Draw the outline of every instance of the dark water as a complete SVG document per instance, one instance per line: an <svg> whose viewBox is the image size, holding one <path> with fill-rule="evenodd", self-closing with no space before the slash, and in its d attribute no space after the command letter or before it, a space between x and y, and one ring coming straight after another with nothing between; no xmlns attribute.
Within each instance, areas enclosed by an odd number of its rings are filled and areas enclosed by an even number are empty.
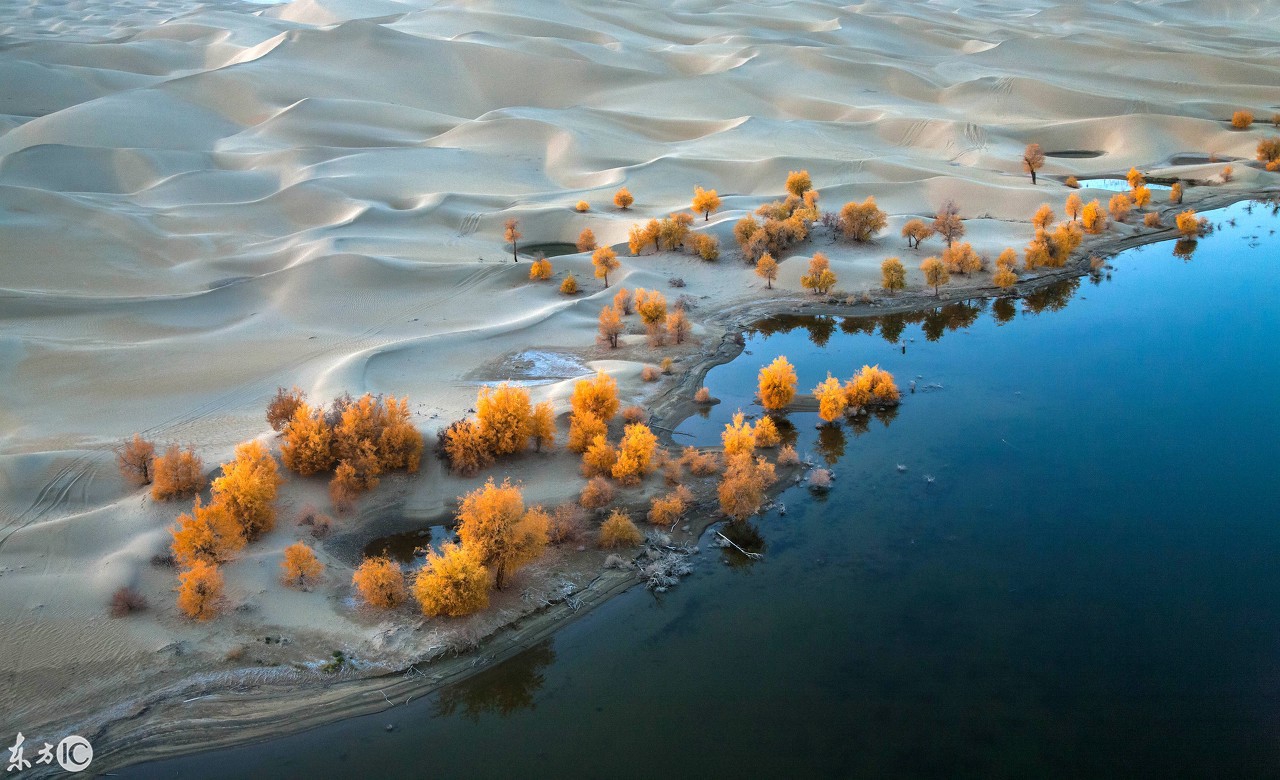
<svg viewBox="0 0 1280 780"><path fill-rule="evenodd" d="M803 389L875 362L918 387L893 418L819 437L814 414L792 414L801 450L833 460L837 482L823 499L794 487L783 494L788 513L770 512L751 525L766 555L756 563L708 549L691 579L661 597L634 589L505 664L421 702L266 743L134 768L123 777L326 776L457 777L913 776L918 777L1254 777L1280 774L1280 481L1277 477L1280 238L1268 209L1240 205L1213 216L1239 222L1201 241L1187 262L1164 243L1118 256L1114 278L1068 284L1021 301L957 307L881 321L775 321L749 338L748 354L711 372L708 385L725 402L683 427L708 442L738 405L749 411L757 369L782 353L797 364Z"/></svg>

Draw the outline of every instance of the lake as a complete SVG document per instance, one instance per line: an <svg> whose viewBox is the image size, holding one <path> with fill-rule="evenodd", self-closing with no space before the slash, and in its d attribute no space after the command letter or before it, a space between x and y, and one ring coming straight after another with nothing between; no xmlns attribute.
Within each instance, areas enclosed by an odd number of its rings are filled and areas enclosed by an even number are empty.
<svg viewBox="0 0 1280 780"><path fill-rule="evenodd" d="M680 428L708 444L738 406L751 414L756 371L781 353L793 360L805 392L830 372L843 379L865 363L893 371L905 395L897 414L819 432L815 414L791 414L800 450L833 467L837 481L825 497L794 486L780 496L787 512L769 511L735 535L765 554L759 562L704 546L694 574L665 595L634 589L568 626L547 641L467 681L409 705L258 744L134 767L117 774L131 778L254 776L522 777L761 776L1095 777L1276 775L1280 763L1280 481L1277 477L1280 298L1280 222L1269 207L1240 204L1208 214L1222 229L1175 257L1171 241L1123 252L1109 278L1076 280L1018 300L948 305L929 313L874 319L771 319L748 335L745 354L708 375L708 386L723 402Z"/></svg>

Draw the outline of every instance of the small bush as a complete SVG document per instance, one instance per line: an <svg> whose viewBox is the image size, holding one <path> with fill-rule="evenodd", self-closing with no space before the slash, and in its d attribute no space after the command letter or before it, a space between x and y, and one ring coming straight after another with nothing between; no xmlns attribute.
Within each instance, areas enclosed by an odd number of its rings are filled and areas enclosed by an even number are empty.
<svg viewBox="0 0 1280 780"><path fill-rule="evenodd" d="M703 404L710 403L712 400L709 388L703 386L694 394L694 401Z"/></svg>
<svg viewBox="0 0 1280 780"><path fill-rule="evenodd" d="M681 462L694 476L708 476L719 473L721 467L719 459L715 453L703 452L692 446L688 446L682 452Z"/></svg>
<svg viewBox="0 0 1280 780"><path fill-rule="evenodd" d="M798 453L792 445L788 444L783 446L780 450L777 457L777 464L785 466L797 465L800 461Z"/></svg>
<svg viewBox="0 0 1280 780"><path fill-rule="evenodd" d="M640 374L644 382L653 382L660 378L661 372L657 367L651 366L645 366Z"/></svg>
<svg viewBox="0 0 1280 780"><path fill-rule="evenodd" d="M614 509L602 525L599 532L599 547L606 549L614 549L639 545L643 540L643 536L626 511L621 509Z"/></svg>
<svg viewBox="0 0 1280 780"><path fill-rule="evenodd" d="M192 496L202 490L205 484L202 461L192 448L181 449L176 445L169 445L164 454L152 460L152 476L153 482L151 494L153 499L159 501Z"/></svg>
<svg viewBox="0 0 1280 780"><path fill-rule="evenodd" d="M548 541L553 544L562 544L582 541L586 537L587 525L585 512L583 508L575 504L562 504L556 508L551 515L548 527Z"/></svg>
<svg viewBox="0 0 1280 780"><path fill-rule="evenodd" d="M580 495L579 503L584 509L593 510L606 506L614 500L617 491L610 482L603 477L597 476L589 480Z"/></svg>
<svg viewBox="0 0 1280 780"><path fill-rule="evenodd" d="M144 596L132 588L126 586L118 588L114 593L111 602L110 613L113 618L121 618L135 612L144 611L147 607L147 601Z"/></svg>
<svg viewBox="0 0 1280 780"><path fill-rule="evenodd" d="M1158 212L1151 212L1144 215L1143 223L1146 228L1157 228L1162 227Z"/></svg>
<svg viewBox="0 0 1280 780"><path fill-rule="evenodd" d="M553 274L553 270L551 262L545 258L538 258L531 263L529 278L535 281L545 281L551 279Z"/></svg>
<svg viewBox="0 0 1280 780"><path fill-rule="evenodd" d="M404 574L397 563L385 557L365 558L353 575L352 582L363 600L369 605L380 608L392 608L404 602L407 596L407 589Z"/></svg>
<svg viewBox="0 0 1280 780"><path fill-rule="evenodd" d="M693 501L693 494L689 489L681 485L665 496L653 499L647 517L649 522L656 525L669 526L676 522Z"/></svg>
<svg viewBox="0 0 1280 780"><path fill-rule="evenodd" d="M1079 188L1079 183L1077 177L1073 176L1068 176L1065 181L1065 185L1071 188Z"/></svg>
<svg viewBox="0 0 1280 780"><path fill-rule="evenodd" d="M1247 129L1254 123L1254 116L1250 111L1244 110L1239 110L1234 112L1231 121L1231 126L1236 129Z"/></svg>
<svg viewBox="0 0 1280 780"><path fill-rule="evenodd" d="M832 482L832 476L830 470L818 468L811 471L808 477L808 485L811 490L822 492L829 490Z"/></svg>
<svg viewBox="0 0 1280 780"><path fill-rule="evenodd" d="M560 293L567 295L575 295L578 293L579 289L576 279L572 273L569 273L563 281L560 287Z"/></svg>
<svg viewBox="0 0 1280 780"><path fill-rule="evenodd" d="M665 357L661 362L660 367L663 374L668 375L672 373L674 363L673 359L669 357Z"/></svg>
<svg viewBox="0 0 1280 780"><path fill-rule="evenodd" d="M648 416L647 412L641 407L637 405L633 405L623 408L622 413L625 422L629 424L634 423L640 423L647 422Z"/></svg>
<svg viewBox="0 0 1280 780"><path fill-rule="evenodd" d="M287 390L283 387L278 387L275 396L269 401L266 412L266 419L274 431L279 432L285 428L293 418L295 412L300 405L305 402L305 393L296 387Z"/></svg>
<svg viewBox="0 0 1280 780"><path fill-rule="evenodd" d="M136 434L133 439L126 441L115 450L118 469L125 481L135 486L150 484L152 480L152 467L155 454L155 448L153 443Z"/></svg>
<svg viewBox="0 0 1280 780"><path fill-rule="evenodd" d="M768 416L762 416L755 424L752 430L755 448L770 448L778 445L781 440L781 435L777 426L773 419Z"/></svg>
<svg viewBox="0 0 1280 780"><path fill-rule="evenodd" d="M576 203L575 209L577 212L582 213L588 212L590 208L589 204L585 200L581 200Z"/></svg>

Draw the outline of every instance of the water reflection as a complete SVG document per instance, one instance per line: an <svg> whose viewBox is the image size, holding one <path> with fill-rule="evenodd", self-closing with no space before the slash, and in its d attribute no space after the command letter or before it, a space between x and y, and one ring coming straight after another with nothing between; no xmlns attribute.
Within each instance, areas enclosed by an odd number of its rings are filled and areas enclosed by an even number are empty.
<svg viewBox="0 0 1280 780"><path fill-rule="evenodd" d="M1177 241L1174 246L1173 255L1185 262L1189 262L1192 258L1198 246L1198 240L1191 238L1185 238Z"/></svg>
<svg viewBox="0 0 1280 780"><path fill-rule="evenodd" d="M1011 298L999 298L994 301L992 305L992 310L993 320L1000 325L1006 324L1010 322L1016 317L1017 307L1015 300Z"/></svg>
<svg viewBox="0 0 1280 780"><path fill-rule="evenodd" d="M453 541L454 534L442 524L375 538L366 543L363 549L363 557L385 556L399 563L408 565L425 559L428 548Z"/></svg>
<svg viewBox="0 0 1280 780"><path fill-rule="evenodd" d="M764 536L757 525L749 521L723 523L719 531L745 552L763 554L767 547ZM723 548L725 561L730 567L739 568L748 568L759 560L731 547Z"/></svg>
<svg viewBox="0 0 1280 780"><path fill-rule="evenodd" d="M544 671L555 659L552 640L548 639L489 670L439 691L434 715L446 717L459 714L474 722L478 721L481 715L492 714L507 717L520 710L535 709L535 696L545 683Z"/></svg>
<svg viewBox="0 0 1280 780"><path fill-rule="evenodd" d="M815 446L819 454L828 466L833 466L845 455L846 439L842 426L835 424L827 424L819 427L819 431Z"/></svg>

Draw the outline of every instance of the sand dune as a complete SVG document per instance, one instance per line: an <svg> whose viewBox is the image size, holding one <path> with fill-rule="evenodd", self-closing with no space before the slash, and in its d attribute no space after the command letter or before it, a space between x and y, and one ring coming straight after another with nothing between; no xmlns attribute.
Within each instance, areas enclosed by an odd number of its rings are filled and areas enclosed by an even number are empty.
<svg viewBox="0 0 1280 780"><path fill-rule="evenodd" d="M261 408L277 385L299 385L321 398L345 390L409 394L419 426L430 431L471 407L477 382L522 377L529 349L570 356L535 380L535 395L563 402L571 375L602 356L592 346L596 313L606 299L584 255L556 258L557 281L571 269L587 287L576 299L530 281L500 240L503 220L520 217L527 242L571 241L584 226L617 245L633 222L687 207L694 184L719 189L725 209L697 227L718 235L728 251L733 221L778 194L789 170L808 169L828 209L872 194L892 214L889 233L867 249L832 244L823 235L784 262L776 296L796 293L806 254L823 248L850 295L876 287L880 259L901 253L916 285L919 259L896 238L901 223L957 198L980 251L1026 243L1026 221L1040 202L1062 203L1065 175L1119 174L1132 165L1209 179L1221 165L1168 167L1179 154L1251 159L1259 132L1235 133L1224 122L1235 108L1278 109L1280 7L1232 0L1129 3L798 2L780 5L710 0L641 4L621 0L429 3L424 0L304 0L280 5L184 0L0 0L0 388L0 619L10 671L23 680L0 691L0 708L29 724L83 717L147 672L159 678L191 671L173 647L226 651L235 630L188 625L172 615L172 574L149 566L178 507L154 504L118 481L108 447L132 433L196 443L212 466L239 441L265 434ZM292 538L285 528L232 567L232 589L262 612L233 619L237 629L329 623L357 638L371 636L320 593L268 597L274 554ZM668 277L682 276L702 318L765 297L760 281L729 252L714 266L677 255L625 259L618 282L665 289ZM459 488L432 466L417 487L405 487L404 515L419 518L442 510ZM109 622L102 617L110 591L130 582L161 605L150 620ZM1049 150L1097 153L1090 157L1051 157L1037 188L1018 169L1020 149L1034 140ZM639 359L609 362L633 398L644 398ZM79 700L58 693L70 667L91 681ZM1238 188L1271 185L1275 177L1239 164ZM637 197L629 213L610 205L620 185ZM533 489L550 497L572 480Z"/></svg>

